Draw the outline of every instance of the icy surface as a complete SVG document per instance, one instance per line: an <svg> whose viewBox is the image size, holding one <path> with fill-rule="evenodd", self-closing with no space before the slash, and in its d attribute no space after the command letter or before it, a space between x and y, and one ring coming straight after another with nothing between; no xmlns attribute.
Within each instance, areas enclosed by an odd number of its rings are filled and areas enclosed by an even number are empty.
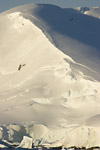
<svg viewBox="0 0 100 150"><path fill-rule="evenodd" d="M19 147L24 148L32 149L32 138L31 138L24 136L22 141L19 146Z"/></svg>
<svg viewBox="0 0 100 150"><path fill-rule="evenodd" d="M0 143L3 147L15 144L20 147L27 148L31 148L32 145L36 147L38 146L53 147L74 147L72 146L81 147L85 147L87 148L100 146L100 41L99 43L100 35L100 21L97 16L93 17L95 9L91 8L63 9L50 5L29 5L12 9L4 13L0 14L0 125ZM86 13L87 11L92 12L92 15ZM99 14L99 7L98 9L98 16Z"/></svg>

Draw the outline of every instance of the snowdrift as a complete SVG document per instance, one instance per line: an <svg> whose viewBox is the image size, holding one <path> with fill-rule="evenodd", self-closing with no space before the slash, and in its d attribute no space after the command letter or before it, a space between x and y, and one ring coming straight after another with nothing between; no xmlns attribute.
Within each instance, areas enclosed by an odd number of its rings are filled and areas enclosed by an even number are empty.
<svg viewBox="0 0 100 150"><path fill-rule="evenodd" d="M96 14L94 13L96 9L90 8L84 10L83 8L71 9L64 9L51 5L32 5L23 6L15 8L0 14L0 125L0 147L4 146L8 147L12 145L24 148L30 148L40 146L49 148L52 147L84 147L88 148L95 147L100 147L100 41L99 43L100 35L100 21ZM90 15L83 12L89 11L93 9L93 11L91 11L94 15ZM98 7L98 17L100 15Z"/></svg>

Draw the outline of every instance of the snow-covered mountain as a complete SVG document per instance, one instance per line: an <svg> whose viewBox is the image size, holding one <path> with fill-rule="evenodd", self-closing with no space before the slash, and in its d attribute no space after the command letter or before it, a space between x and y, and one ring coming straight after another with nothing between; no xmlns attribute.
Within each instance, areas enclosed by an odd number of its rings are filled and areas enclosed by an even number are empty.
<svg viewBox="0 0 100 150"><path fill-rule="evenodd" d="M56 147L61 146L66 147L70 147L74 146L79 147L93 147L100 146L100 79L100 27L100 22L99 17L100 8L91 8L85 9L81 8L69 9L63 9L59 7L51 5L45 5L37 4L39 5L30 4L32 5L23 6L15 8L0 14L0 125L1 123L0 132L0 142L3 146L4 141L21 143L20 146L24 147L27 140L31 145L33 141L35 146L39 145L49 147Z"/></svg>
<svg viewBox="0 0 100 150"><path fill-rule="evenodd" d="M100 18L100 7L76 7L78 8L74 8L74 9L79 11L84 14L94 17L98 18L99 20Z"/></svg>

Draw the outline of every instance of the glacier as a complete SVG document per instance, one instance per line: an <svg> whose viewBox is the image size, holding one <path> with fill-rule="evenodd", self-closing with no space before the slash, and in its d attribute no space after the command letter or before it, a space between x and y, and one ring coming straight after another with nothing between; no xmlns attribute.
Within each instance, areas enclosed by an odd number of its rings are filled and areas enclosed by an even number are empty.
<svg viewBox="0 0 100 150"><path fill-rule="evenodd" d="M84 148L100 147L100 73L100 41L99 43L100 35L100 22L99 18L100 12L100 8L68 8L64 9L53 5L37 4L39 5L31 4L9 10L0 14L0 88L0 147L12 147L16 144L17 149L22 148L30 148L34 147L57 148L57 147L68 148L74 147L81 148L86 147Z"/></svg>

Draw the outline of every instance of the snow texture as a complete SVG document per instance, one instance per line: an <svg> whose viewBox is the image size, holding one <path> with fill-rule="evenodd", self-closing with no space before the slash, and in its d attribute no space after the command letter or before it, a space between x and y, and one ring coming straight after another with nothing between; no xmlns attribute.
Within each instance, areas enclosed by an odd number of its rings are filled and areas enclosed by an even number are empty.
<svg viewBox="0 0 100 150"><path fill-rule="evenodd" d="M10 147L14 145L24 148L41 147L51 148L54 147L61 147L65 148L72 147L84 147L88 148L95 147L100 147L100 39L100 22L99 18L100 14L100 8L72 8L63 9L59 7L51 5L40 5L42 4L34 5L32 4L15 8L0 14L0 140L0 147Z"/></svg>

